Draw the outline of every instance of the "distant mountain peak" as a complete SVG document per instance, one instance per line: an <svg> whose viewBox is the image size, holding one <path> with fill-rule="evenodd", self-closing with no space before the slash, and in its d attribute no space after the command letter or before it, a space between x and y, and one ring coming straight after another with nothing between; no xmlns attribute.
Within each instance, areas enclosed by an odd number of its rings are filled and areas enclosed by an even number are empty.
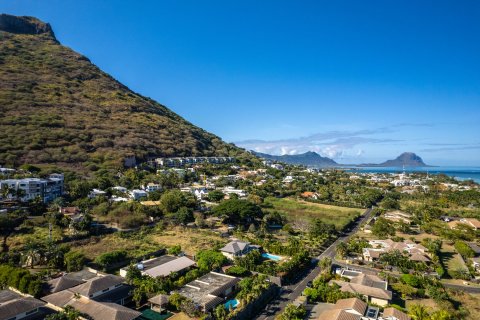
<svg viewBox="0 0 480 320"><path fill-rule="evenodd" d="M54 34L52 29L49 23L45 23L41 21L36 18L27 16L16 16L5 14L0 14L0 31L18 34L28 34L32 35L43 34L47 34L54 38Z"/></svg>
<svg viewBox="0 0 480 320"><path fill-rule="evenodd" d="M412 152L404 152L394 159L392 160L388 160L382 163L378 164L364 164L361 166L389 167L429 167L429 165L425 164L422 158L414 153Z"/></svg>

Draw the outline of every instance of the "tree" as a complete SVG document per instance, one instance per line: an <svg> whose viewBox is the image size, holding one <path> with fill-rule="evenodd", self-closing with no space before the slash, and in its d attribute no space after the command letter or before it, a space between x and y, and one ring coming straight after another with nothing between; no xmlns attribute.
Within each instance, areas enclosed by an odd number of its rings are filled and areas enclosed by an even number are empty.
<svg viewBox="0 0 480 320"><path fill-rule="evenodd" d="M29 239L24 246L25 264L26 264L30 263L30 267L33 269L36 262L38 262L39 258L41 254L42 246L40 242L36 241Z"/></svg>
<svg viewBox="0 0 480 320"><path fill-rule="evenodd" d="M0 217L0 235L3 239L2 244L2 252L8 252L8 248L7 241L8 238L14 231L25 219L26 218L22 215L17 214L15 213L12 213L8 214L1 214Z"/></svg>
<svg viewBox="0 0 480 320"><path fill-rule="evenodd" d="M135 280L140 279L142 276L142 274L136 264L132 264L128 267L127 271L126 276L125 278L127 283L131 284L131 285L135 283Z"/></svg>
<svg viewBox="0 0 480 320"><path fill-rule="evenodd" d="M207 271L209 271L217 269L221 267L227 262L227 258L221 253L217 251L211 250L201 250L203 251L199 251L196 257L198 267L202 270Z"/></svg>
<svg viewBox="0 0 480 320"><path fill-rule="evenodd" d="M181 253L182 251L181 246L179 245L175 245L173 246L168 249L168 253L172 255L177 255Z"/></svg>
<svg viewBox="0 0 480 320"><path fill-rule="evenodd" d="M66 306L63 311L49 315L45 316L45 320L76 320L80 318L80 312L79 312L72 307L70 306Z"/></svg>
<svg viewBox="0 0 480 320"><path fill-rule="evenodd" d="M323 257L319 262L319 266L323 274L324 273L330 273L332 265L332 259L328 257Z"/></svg>
<svg viewBox="0 0 480 320"><path fill-rule="evenodd" d="M465 259L473 258L475 256L475 252L469 245L462 241L456 241L454 246L458 253Z"/></svg>
<svg viewBox="0 0 480 320"><path fill-rule="evenodd" d="M377 219L372 228L372 233L376 236L381 238L385 238L390 235L390 236L394 236L395 234L395 229L394 229L389 221L382 217L381 217Z"/></svg>
<svg viewBox="0 0 480 320"><path fill-rule="evenodd" d="M409 314L411 316L412 320L429 320L429 313L427 309L424 305L419 304L415 304L410 307Z"/></svg>
<svg viewBox="0 0 480 320"><path fill-rule="evenodd" d="M302 305L298 307L292 304L288 304L283 312L279 315L278 320L303 320L307 313L305 309Z"/></svg>
<svg viewBox="0 0 480 320"><path fill-rule="evenodd" d="M20 170L21 169L28 172L33 173L38 173L42 170L38 167L30 164L24 164L20 166Z"/></svg>
<svg viewBox="0 0 480 320"><path fill-rule="evenodd" d="M348 247L346 243L342 241L341 240L335 249L336 253L336 255L342 259L348 254Z"/></svg>
<svg viewBox="0 0 480 320"><path fill-rule="evenodd" d="M82 270L85 264L86 259L83 253L82 253L78 251L68 251L64 256L64 261L66 268L68 272L73 272Z"/></svg>
<svg viewBox="0 0 480 320"><path fill-rule="evenodd" d="M219 304L214 310L214 316L216 320L223 320L227 319L228 313L223 304Z"/></svg>
<svg viewBox="0 0 480 320"><path fill-rule="evenodd" d="M256 219L261 219L263 216L263 212L259 206L246 200L232 199L224 201L212 210L215 215L218 216L224 217L226 223L239 224L248 225Z"/></svg>
<svg viewBox="0 0 480 320"><path fill-rule="evenodd" d="M193 222L194 220L194 215L192 210L186 207L182 207L175 213L176 219L180 224L185 225L190 222Z"/></svg>
<svg viewBox="0 0 480 320"><path fill-rule="evenodd" d="M207 196L207 199L212 202L219 202L224 199L225 195L224 193L218 190L214 190L210 192L209 192Z"/></svg>
<svg viewBox="0 0 480 320"><path fill-rule="evenodd" d="M227 269L226 273L229 275L241 277L245 276L250 274L250 271L246 269L247 268L240 266L236 265Z"/></svg>
<svg viewBox="0 0 480 320"><path fill-rule="evenodd" d="M127 256L127 252L123 250L116 250L114 251L105 253L99 256L95 259L95 263L96 263L101 266L104 270L109 268L110 265L126 260Z"/></svg>
<svg viewBox="0 0 480 320"><path fill-rule="evenodd" d="M454 319L454 315L450 314L447 310L440 310L433 312L430 316L430 320L452 320Z"/></svg>
<svg viewBox="0 0 480 320"><path fill-rule="evenodd" d="M175 292L169 296L169 303L175 310L180 311L180 308L183 301L187 299L186 298L178 293Z"/></svg>
<svg viewBox="0 0 480 320"><path fill-rule="evenodd" d="M167 213L173 213L178 212L180 208L188 206L188 202L184 194L179 190L168 190L161 196L160 201L162 209Z"/></svg>
<svg viewBox="0 0 480 320"><path fill-rule="evenodd" d="M311 226L310 231L310 235L313 237L323 238L335 235L336 233L335 225L331 224L324 223L321 219L315 219Z"/></svg>

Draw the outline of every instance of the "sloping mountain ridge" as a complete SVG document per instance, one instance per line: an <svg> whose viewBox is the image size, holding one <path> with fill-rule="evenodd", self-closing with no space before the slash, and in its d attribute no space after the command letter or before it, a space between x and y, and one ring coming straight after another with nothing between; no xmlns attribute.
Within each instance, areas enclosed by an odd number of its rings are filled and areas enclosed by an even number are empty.
<svg viewBox="0 0 480 320"><path fill-rule="evenodd" d="M91 63L89 59L60 44L56 39L50 25L32 17L19 17L2 14L0 18L0 127L0 165L39 164L52 164L69 167L86 168L119 168L126 156L134 156L138 159L145 159L149 156L250 156L244 150L224 142L218 137L188 122L164 106L129 89Z"/></svg>
<svg viewBox="0 0 480 320"><path fill-rule="evenodd" d="M310 151L301 154L289 155L283 155L279 156L266 154L262 153L252 152L259 157L270 160L277 161L289 164L299 165L303 165L309 167L334 167L340 165L330 158L320 156L318 153Z"/></svg>

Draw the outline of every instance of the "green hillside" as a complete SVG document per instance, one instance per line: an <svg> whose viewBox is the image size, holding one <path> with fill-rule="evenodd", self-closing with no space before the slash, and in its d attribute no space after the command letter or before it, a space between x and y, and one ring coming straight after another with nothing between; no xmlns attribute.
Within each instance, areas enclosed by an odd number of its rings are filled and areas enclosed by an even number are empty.
<svg viewBox="0 0 480 320"><path fill-rule="evenodd" d="M188 122L164 106L129 89L91 63L89 59L58 43L49 25L33 18L0 15L0 165L39 164L53 164L66 167L87 168L101 167L116 168L122 165L125 156L134 155L141 160L149 156L176 156L203 155L234 156L245 155L244 151L224 142L218 137Z"/></svg>

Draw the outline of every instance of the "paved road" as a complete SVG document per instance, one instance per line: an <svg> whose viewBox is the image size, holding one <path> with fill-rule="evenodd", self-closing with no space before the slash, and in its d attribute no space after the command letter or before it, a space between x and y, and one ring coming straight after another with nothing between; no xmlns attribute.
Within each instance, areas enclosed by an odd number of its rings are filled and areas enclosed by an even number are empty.
<svg viewBox="0 0 480 320"><path fill-rule="evenodd" d="M285 307L289 303L293 302L296 298L300 296L303 291L307 286L307 283L314 280L321 272L320 268L316 265L303 274L299 275L299 279L294 284L287 286L283 286L280 296L267 305L263 312L257 316L256 320L273 320ZM372 209L367 209L363 215L361 216L350 230L340 237L316 258L319 260L325 257L329 257L333 259L335 255L335 250L338 244L343 241L346 241L357 232L362 224L370 218Z"/></svg>

